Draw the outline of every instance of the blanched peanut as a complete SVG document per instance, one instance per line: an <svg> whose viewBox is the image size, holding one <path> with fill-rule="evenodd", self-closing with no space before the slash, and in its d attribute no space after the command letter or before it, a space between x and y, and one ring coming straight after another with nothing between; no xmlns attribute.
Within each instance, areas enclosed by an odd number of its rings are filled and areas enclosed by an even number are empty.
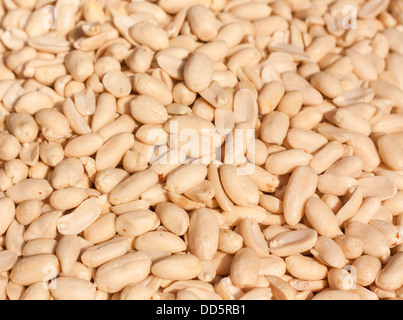
<svg viewBox="0 0 403 320"><path fill-rule="evenodd" d="M95 275L95 283L100 290L110 293L114 293L120 291L129 284L138 283L145 279L150 272L151 260L145 255L138 252L130 253L114 259L106 263L99 268L98 269Z"/></svg>
<svg viewBox="0 0 403 320"><path fill-rule="evenodd" d="M141 235L153 229L158 221L157 215L153 212L148 210L141 210L137 211L134 211L121 214L116 220L116 230L120 235L125 236L136 237Z"/></svg>
<svg viewBox="0 0 403 320"><path fill-rule="evenodd" d="M219 239L219 228L218 221L215 215L208 209L202 208L194 211L190 218L188 233L188 245L191 253L193 254L201 260L211 260L215 255L217 251Z"/></svg>
<svg viewBox="0 0 403 320"><path fill-rule="evenodd" d="M15 265L10 275L10 279L16 284L28 286L34 283L43 281L48 277L49 280L58 275L59 271L59 262L56 256L52 254L42 254L21 258Z"/></svg>
<svg viewBox="0 0 403 320"><path fill-rule="evenodd" d="M69 72L73 77L77 81L83 82L92 74L94 70L94 66L92 61L89 55L81 51L77 50L70 53L66 56L66 67Z"/></svg>
<svg viewBox="0 0 403 320"><path fill-rule="evenodd" d="M242 288L254 285L257 280L259 268L259 258L253 250L249 248L242 248L236 253L232 262L230 271L231 279L237 287Z"/></svg>
<svg viewBox="0 0 403 320"><path fill-rule="evenodd" d="M172 280L189 280L195 278L199 274L202 269L202 266L198 258L193 255L189 254L177 254L164 258L153 265L151 271L155 276L165 279Z"/></svg>
<svg viewBox="0 0 403 320"><path fill-rule="evenodd" d="M21 149L21 146L17 138L12 135L2 131L1 133L0 131L0 160L5 161L11 160L16 158L19 153Z"/></svg>
<svg viewBox="0 0 403 320"><path fill-rule="evenodd" d="M61 189L69 187L73 187L82 179L84 172L83 166L80 161L76 158L66 158L66 159L57 164L52 173L50 181L52 185L55 189Z"/></svg>
<svg viewBox="0 0 403 320"><path fill-rule="evenodd" d="M92 300L95 298L96 288L92 282L81 279L70 277L60 276L57 280L57 284L56 288L52 288L50 289L52 297L56 300Z"/></svg>
<svg viewBox="0 0 403 320"><path fill-rule="evenodd" d="M210 58L206 55L204 53L196 52L189 59L186 63L184 67L183 74L185 83L191 90L195 92L199 92L207 88L211 81L213 77L213 66Z"/></svg>

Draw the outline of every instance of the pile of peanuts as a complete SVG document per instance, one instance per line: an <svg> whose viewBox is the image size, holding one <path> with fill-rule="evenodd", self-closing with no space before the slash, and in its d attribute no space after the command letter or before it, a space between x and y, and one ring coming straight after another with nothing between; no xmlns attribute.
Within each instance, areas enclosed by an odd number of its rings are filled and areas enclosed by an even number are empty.
<svg viewBox="0 0 403 320"><path fill-rule="evenodd" d="M0 300L342 300L403 299L403 0L4 0L0 2Z"/></svg>

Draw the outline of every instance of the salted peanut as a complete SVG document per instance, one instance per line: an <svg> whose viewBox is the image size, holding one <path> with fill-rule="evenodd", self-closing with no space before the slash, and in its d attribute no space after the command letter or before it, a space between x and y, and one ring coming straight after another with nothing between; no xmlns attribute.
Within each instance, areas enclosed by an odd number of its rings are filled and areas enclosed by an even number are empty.
<svg viewBox="0 0 403 320"><path fill-rule="evenodd" d="M286 221L289 225L296 225L301 219L303 215L304 211L304 207L306 202L309 197L313 196L316 190L318 183L318 178L316 174L312 168L305 166L298 166L293 172L286 187L283 200L283 205L284 217Z"/></svg>
<svg viewBox="0 0 403 320"><path fill-rule="evenodd" d="M90 225L100 216L101 212L101 208L96 199L97 198L91 198L81 203L75 210L59 219L57 223L57 228L60 233L66 235L76 235L78 234Z"/></svg>
<svg viewBox="0 0 403 320"><path fill-rule="evenodd" d="M66 67L68 71L76 81L84 82L94 71L94 66L93 62L91 58L87 53L77 50L71 52L66 56L65 61Z"/></svg>
<svg viewBox="0 0 403 320"><path fill-rule="evenodd" d="M358 284L362 286L367 286L373 283L382 267L380 260L378 258L371 255L362 255L353 261L352 266L355 268L357 285Z"/></svg>
<svg viewBox="0 0 403 320"><path fill-rule="evenodd" d="M79 256L81 249L81 243L76 235L64 235L59 241L56 248L56 255L59 260L61 265L61 269L63 273L68 273L72 268L74 264L77 260Z"/></svg>
<svg viewBox="0 0 403 320"><path fill-rule="evenodd" d="M287 270L291 275L299 279L312 281L324 279L326 278L328 272L327 267L313 258L301 255L291 255L285 259Z"/></svg>
<svg viewBox="0 0 403 320"><path fill-rule="evenodd" d="M259 112L262 114L267 114L274 110L278 105L281 99L283 98L285 90L284 85L279 81L272 81L263 86L259 94L258 98Z"/></svg>
<svg viewBox="0 0 403 320"><path fill-rule="evenodd" d="M17 138L20 143L28 143L33 141L36 137L38 133L38 127L34 119L31 115L23 113L11 113L7 118L7 126L10 133Z"/></svg>
<svg viewBox="0 0 403 320"><path fill-rule="evenodd" d="M137 200L123 204L114 206L110 209L118 215L127 212L139 210L144 210L149 209L150 205L150 201L143 199L139 199L141 200Z"/></svg>
<svg viewBox="0 0 403 320"><path fill-rule="evenodd" d="M54 288L50 287L51 297L56 300L94 300L96 291L96 286L91 282L86 280L70 277L62 276L57 278L57 284Z"/></svg>
<svg viewBox="0 0 403 320"><path fill-rule="evenodd" d="M97 269L95 276L95 283L99 289L108 293L113 293L118 292L128 285L138 283L145 279L148 275L150 273L151 261L147 256L139 252L132 253L128 253L120 257L118 257L104 264Z"/></svg>
<svg viewBox="0 0 403 320"><path fill-rule="evenodd" d="M217 34L217 29L216 20L213 12L203 5L196 4L190 7L187 12L187 20L189 23L191 29L196 36L202 41L209 41L215 38Z"/></svg>
<svg viewBox="0 0 403 320"><path fill-rule="evenodd" d="M43 282L38 282L28 286L22 295L21 294L20 300L36 300L34 301L43 300L49 300L50 296L50 294L49 289L44 286Z"/></svg>
<svg viewBox="0 0 403 320"><path fill-rule="evenodd" d="M259 258L257 254L253 250L249 248L241 248L235 255L231 265L230 275L233 282L237 287L242 288L253 286L257 280L258 276L259 266Z"/></svg>
<svg viewBox="0 0 403 320"><path fill-rule="evenodd" d="M402 160L401 154L403 154L403 149L391 135L385 134L378 138L377 142L379 153L383 161L390 169L395 170L403 170L403 163L401 163L401 158Z"/></svg>
<svg viewBox="0 0 403 320"><path fill-rule="evenodd" d="M125 237L118 237L93 246L88 247L82 254L81 257L82 262L88 267L92 268L96 268L103 264L116 258L125 255L129 248L129 240Z"/></svg>
<svg viewBox="0 0 403 320"><path fill-rule="evenodd" d="M317 231L319 235L324 235L333 238L337 236L343 234L339 227L337 218L327 205L320 199L315 197L311 197L307 199L305 209L305 215L312 227Z"/></svg>
<svg viewBox="0 0 403 320"><path fill-rule="evenodd" d="M314 88L318 90L324 95L330 98L334 98L340 94L343 90L342 86L340 82L335 76L330 73L325 71L321 71L321 72L316 73L310 78L310 82Z"/></svg>
<svg viewBox="0 0 403 320"><path fill-rule="evenodd" d="M116 167L123 157L126 151L130 149L134 143L134 137L131 133L123 132L124 133L119 133L113 136L108 140L104 144L97 152L95 157L97 170L99 171Z"/></svg>
<svg viewBox="0 0 403 320"><path fill-rule="evenodd" d="M90 134L85 134L72 139L67 143L65 147L64 152L65 157L77 157L75 158L81 157L90 156L97 152L104 143L104 138L96 133L88 133Z"/></svg>
<svg viewBox="0 0 403 320"><path fill-rule="evenodd" d="M52 186L56 189L61 189L69 187L73 187L82 179L84 172L84 167L78 159L74 158L67 158L57 164L52 173L50 179Z"/></svg>
<svg viewBox="0 0 403 320"><path fill-rule="evenodd" d="M2 250L4 251L0 251L0 272L5 272L11 270L17 261L18 257L16 253L10 250Z"/></svg>
<svg viewBox="0 0 403 320"><path fill-rule="evenodd" d="M28 240L24 247L22 252L22 256L24 257L47 253L51 254L55 254L57 245L57 241L52 239L39 238L39 239Z"/></svg>
<svg viewBox="0 0 403 320"><path fill-rule="evenodd" d="M267 257L269 254L269 248L267 243L262 232L261 231L259 226L255 219L246 218L241 221L239 225L239 232L243 239L245 246L252 249L261 257Z"/></svg>
<svg viewBox="0 0 403 320"><path fill-rule="evenodd" d="M344 176L325 173L325 174L319 176L318 181L318 190L323 193L332 194L338 196L346 195L352 187L357 186L358 184L357 180L348 176Z"/></svg>
<svg viewBox="0 0 403 320"><path fill-rule="evenodd" d="M21 150L21 146L17 138L12 135L5 132L0 132L0 160L4 161L8 161L16 158Z"/></svg>
<svg viewBox="0 0 403 320"><path fill-rule="evenodd" d="M345 229L345 234L351 236L355 237L363 241L363 253L372 255L381 259L382 260L386 259L390 256L390 252L389 245L385 236L385 235L374 226L369 224L365 224L361 222L355 221L350 223L349 223Z"/></svg>
<svg viewBox="0 0 403 320"><path fill-rule="evenodd" d="M397 192L397 186L393 182L382 176L368 176L370 177L365 177L357 180L357 183L363 193L363 197L378 197L381 201L392 198Z"/></svg>
<svg viewBox="0 0 403 320"><path fill-rule="evenodd" d="M10 274L10 278L15 284L27 286L31 285L37 282L41 282L45 279L50 276L49 273L52 273L52 277L48 279L50 279L58 275L59 271L59 262L56 256L52 254L41 254L37 255L21 258L14 266Z"/></svg>
<svg viewBox="0 0 403 320"><path fill-rule="evenodd" d="M155 228L155 226L159 224L157 215L153 212L149 210L139 210L137 211L129 212L119 215L116 220L116 230L119 234L123 236L136 237L141 235Z"/></svg>
<svg viewBox="0 0 403 320"><path fill-rule="evenodd" d="M87 194L84 189L78 188L72 187L74 188L70 188L60 189L55 191L50 195L49 200L53 208L64 211L65 210L71 209L76 207L87 198Z"/></svg>
<svg viewBox="0 0 403 320"><path fill-rule="evenodd" d="M259 201L258 187L255 184L251 178L245 175L239 175L237 172L237 168L231 165L224 165L220 167L220 176L222 185L225 191L231 200L238 205L243 206L250 206L257 205Z"/></svg>
<svg viewBox="0 0 403 320"><path fill-rule="evenodd" d="M162 81L156 78L145 73L137 73L134 77L133 88L140 94L149 96L153 97L165 105L172 103L173 99L172 94L170 90L166 84Z"/></svg>
<svg viewBox="0 0 403 320"><path fill-rule="evenodd" d="M202 266L200 260L195 256L191 254L176 254L171 256L164 258L154 263L151 269L152 274L163 279L172 280L190 280L197 277L197 275L202 271Z"/></svg>
<svg viewBox="0 0 403 320"><path fill-rule="evenodd" d="M168 118L168 114L165 107L157 100L151 97L143 95L139 95L133 99L130 103L130 108L132 116L138 121L145 124L161 124L165 122Z"/></svg>
<svg viewBox="0 0 403 320"><path fill-rule="evenodd" d="M337 236L333 239L341 249L342 249L346 259L355 259L361 256L363 252L363 245L362 240L359 239L351 236L343 235L339 235L341 236Z"/></svg>
<svg viewBox="0 0 403 320"><path fill-rule="evenodd" d="M11 198L14 202L14 203L18 204L25 201L32 200L43 200L47 198L51 193L53 189L50 184L46 180L42 179L26 179L22 181L9 188L6 193L7 197Z"/></svg>
<svg viewBox="0 0 403 320"><path fill-rule="evenodd" d="M330 267L342 268L346 265L347 261L341 248L337 244L334 240L326 236L319 236L314 246L310 251L315 258L322 263Z"/></svg>
<svg viewBox="0 0 403 320"><path fill-rule="evenodd" d="M282 72L281 76L286 92L293 91L297 91L301 92L303 99L303 103L307 105L317 105L323 102L323 98L319 91L314 88L310 83L301 76L296 73L287 71L283 73Z"/></svg>
<svg viewBox="0 0 403 320"><path fill-rule="evenodd" d="M344 290L334 290L328 289L330 290L325 290L318 293L311 299L314 300L361 300L361 298L359 294L352 292Z"/></svg>
<svg viewBox="0 0 403 320"><path fill-rule="evenodd" d="M60 143L53 141L43 141L39 146L39 154L40 158L43 162L45 164L51 167L56 167L64 158L64 153L62 145Z"/></svg>
<svg viewBox="0 0 403 320"><path fill-rule="evenodd" d="M109 196L109 201L114 205L122 204L130 202L139 198L142 193L153 186L158 182L158 174L151 170L145 170L147 171L138 172L127 178L123 180L110 191Z"/></svg>
<svg viewBox="0 0 403 320"><path fill-rule="evenodd" d="M281 175L285 174L290 173L300 166L306 166L310 164L310 162L313 157L311 154L302 149L292 149L278 152L271 155L267 158L265 165L265 169L271 173L277 175Z"/></svg>
<svg viewBox="0 0 403 320"><path fill-rule="evenodd" d="M302 230L289 231L280 233L271 240L269 244L271 254L282 257L300 253L304 252L312 248L315 244L317 240L318 236L317 232L312 229L300 229Z"/></svg>
<svg viewBox="0 0 403 320"><path fill-rule="evenodd" d="M376 217L369 222L370 225L374 226L380 231L383 233L387 240L389 247L392 248L398 245L402 242L401 236L401 232L399 227L394 225L391 221L386 221L379 219Z"/></svg>

